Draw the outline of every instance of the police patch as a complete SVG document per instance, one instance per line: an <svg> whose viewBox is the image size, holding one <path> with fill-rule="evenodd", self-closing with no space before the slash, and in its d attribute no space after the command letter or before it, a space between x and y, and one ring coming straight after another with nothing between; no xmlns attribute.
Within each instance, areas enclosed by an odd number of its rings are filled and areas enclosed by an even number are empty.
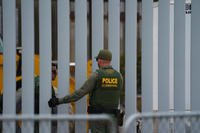
<svg viewBox="0 0 200 133"><path fill-rule="evenodd" d="M116 78L102 78L102 87L117 87L118 81L118 79Z"/></svg>

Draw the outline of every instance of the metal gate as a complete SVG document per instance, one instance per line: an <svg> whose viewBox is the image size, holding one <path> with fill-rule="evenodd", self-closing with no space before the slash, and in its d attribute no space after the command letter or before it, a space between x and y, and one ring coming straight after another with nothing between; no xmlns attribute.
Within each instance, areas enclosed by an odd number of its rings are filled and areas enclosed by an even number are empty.
<svg viewBox="0 0 200 133"><path fill-rule="evenodd" d="M2 132L2 123L6 124L8 128L9 127L13 129L9 130L14 132L15 129L12 128L12 124L15 123L18 127L17 129L16 127L16 132L19 133L21 132L20 125L22 122L22 125L28 127L26 128L31 129L35 123L34 129L34 133L38 133L39 132L38 125L36 127L36 122L42 123L51 122L58 122L65 125L66 127L66 123L70 122L79 121L84 121L86 124L87 120L89 122L102 121L106 122L109 128L109 133L116 133L116 124L110 116L106 115L65 115L47 115L43 114L45 115L4 115L0 116L0 132ZM57 133L57 126L52 126L50 132L53 133ZM67 133L69 130L70 132L71 133L75 132L73 130L75 129L68 129ZM71 126L70 128L72 128ZM85 130L86 132L86 129Z"/></svg>
<svg viewBox="0 0 200 133"><path fill-rule="evenodd" d="M195 133L199 132L200 124L200 113L198 112L176 112L172 113L168 112L162 112L158 113L150 113L136 114L129 117L126 122L124 128L123 132L125 133L130 132L134 132L134 130L138 133Z"/></svg>

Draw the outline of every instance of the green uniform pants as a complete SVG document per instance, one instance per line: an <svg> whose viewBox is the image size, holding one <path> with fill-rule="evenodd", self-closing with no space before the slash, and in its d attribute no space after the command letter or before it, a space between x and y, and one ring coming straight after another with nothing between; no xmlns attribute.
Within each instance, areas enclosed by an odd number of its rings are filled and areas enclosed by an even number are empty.
<svg viewBox="0 0 200 133"><path fill-rule="evenodd" d="M92 121L88 124L90 125L91 133L110 133L110 131L111 125L110 127L109 122L105 121ZM118 133L118 125L116 128L117 133ZM115 119L117 118L113 117L114 120L117 120Z"/></svg>
<svg viewBox="0 0 200 133"><path fill-rule="evenodd" d="M101 121L96 121L94 122L90 122L91 133L109 133L109 128L107 127L109 127L107 122Z"/></svg>

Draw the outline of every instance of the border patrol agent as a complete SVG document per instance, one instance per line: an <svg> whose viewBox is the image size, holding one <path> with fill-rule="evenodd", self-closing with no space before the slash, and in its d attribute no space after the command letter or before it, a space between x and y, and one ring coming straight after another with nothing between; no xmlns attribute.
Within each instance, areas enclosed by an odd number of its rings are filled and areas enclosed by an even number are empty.
<svg viewBox="0 0 200 133"><path fill-rule="evenodd" d="M116 120L117 116L119 116L120 112L118 108L122 89L123 81L122 75L119 72L112 68L111 64L112 56L111 52L108 50L100 50L98 54L99 55L95 57L98 64L99 69L96 70L85 82L80 89L76 90L75 92L70 95L66 95L66 96L61 98L57 98L55 97L50 99L48 103L50 107L54 107L60 104L74 102L78 100L84 96L89 93L89 100L88 113L91 114L100 114L102 113L109 114ZM109 131L108 126L109 125L104 122L100 121L90 122L90 128L92 133L108 133Z"/></svg>

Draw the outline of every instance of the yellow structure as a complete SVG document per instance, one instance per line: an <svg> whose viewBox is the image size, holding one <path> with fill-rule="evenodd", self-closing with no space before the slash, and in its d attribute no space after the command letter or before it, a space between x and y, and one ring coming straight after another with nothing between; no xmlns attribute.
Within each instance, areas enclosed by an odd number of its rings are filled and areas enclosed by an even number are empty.
<svg viewBox="0 0 200 133"><path fill-rule="evenodd" d="M2 94L3 90L3 55L1 52L0 57L0 94ZM16 57L16 64L17 66L19 62L19 58L20 58L17 54ZM16 81L17 81L21 80L21 76L17 76L19 77L16 77Z"/></svg>
<svg viewBox="0 0 200 133"><path fill-rule="evenodd" d="M0 94L4 93L3 92L3 45L1 39L0 40ZM40 68L39 64L40 66L40 59L39 55L34 55L34 68L35 76L39 76L40 74L40 69L38 68ZM75 78L72 76L70 76L70 83L69 81L70 85L69 90L70 94L74 92L75 90ZM87 77L89 77L91 75L92 71L92 60L89 60L87 63ZM18 63L22 63L20 61L21 55L17 54L16 57L16 68L17 68L16 73L18 69L19 70L21 70L22 69L17 67L20 67L22 66ZM57 89L58 85L58 76L56 76L56 79L52 81L52 86L54 86L54 89ZM71 103L71 109L70 113L75 113L75 103ZM75 64L74 66L70 66L70 71L71 75L74 75L75 69ZM18 76L16 76L16 82L21 82L22 78L22 76L20 75ZM87 97L87 105L89 102L89 97ZM20 128L21 126L21 122L19 122ZM85 130L88 130L88 125L87 123L87 129ZM18 87L17 89L19 89Z"/></svg>

